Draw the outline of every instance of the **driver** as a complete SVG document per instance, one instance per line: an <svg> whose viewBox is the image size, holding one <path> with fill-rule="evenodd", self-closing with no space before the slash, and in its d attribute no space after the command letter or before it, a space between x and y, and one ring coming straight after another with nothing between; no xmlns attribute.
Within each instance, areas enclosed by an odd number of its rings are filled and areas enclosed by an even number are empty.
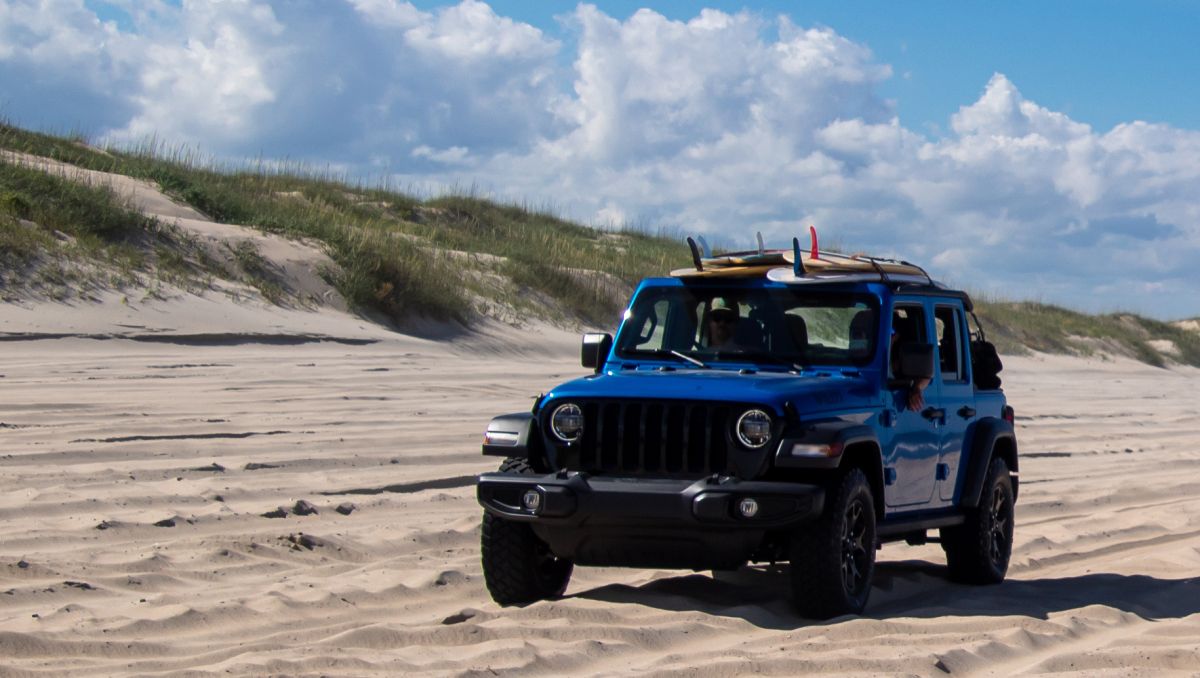
<svg viewBox="0 0 1200 678"><path fill-rule="evenodd" d="M738 348L734 339L739 319L739 309L737 303L732 303L724 297L714 297L711 302L708 316L709 348L719 350L732 350Z"/></svg>

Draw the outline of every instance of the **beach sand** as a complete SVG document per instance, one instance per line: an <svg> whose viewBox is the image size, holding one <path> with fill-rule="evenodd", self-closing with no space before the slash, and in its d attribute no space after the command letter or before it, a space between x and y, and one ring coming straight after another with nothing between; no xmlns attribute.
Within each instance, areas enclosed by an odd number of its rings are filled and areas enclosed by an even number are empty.
<svg viewBox="0 0 1200 678"><path fill-rule="evenodd" d="M58 303L10 295L0 310L0 675L560 675L565 674L726 675L1200 675L1200 371L1190 368L1157 369L1118 358L1006 357L1005 389L1016 412L1022 462L1013 563L1006 583L981 589L948 583L940 546L887 545L879 554L876 583L866 615L817 623L798 617L789 605L787 571L762 565L725 573L578 567L564 599L502 610L492 602L482 583L474 476L499 464L480 454L481 434L491 416L528 409L533 396L580 374L578 335L535 323L519 328L485 321L474 333L454 335L431 326L419 337L396 334L351 313L317 273L329 259L310 245L213 222L161 195L154 186L21 156L19 161L114 187L136 205L219 251L238 239L249 240L273 262L296 303L289 308L263 303L252 288L221 280L202 294L97 292L95 301Z"/></svg>
<svg viewBox="0 0 1200 678"><path fill-rule="evenodd" d="M1157 369L1127 361L1038 356L1006 359L1005 388L1017 412L1023 466L1014 555L1008 582L983 589L950 584L939 546L885 545L867 614L818 624L798 617L787 603L787 572L760 565L715 578L707 572L578 567L564 599L504 610L491 602L481 579L473 477L498 463L480 454L480 434L491 415L527 409L531 396L582 372L575 335L546 327L502 328L468 339L438 342L394 334L327 310L302 323L279 322L268 340L244 331L205 336L117 322L82 333L110 338L37 338L39 329L73 309L42 303L21 310L8 304L0 352L0 675L123 675L676 674L715 676L756 674L1001 675L1197 675L1200 665L1200 439L1196 428L1200 372L1189 368ZM296 516L301 500L319 512Z"/></svg>

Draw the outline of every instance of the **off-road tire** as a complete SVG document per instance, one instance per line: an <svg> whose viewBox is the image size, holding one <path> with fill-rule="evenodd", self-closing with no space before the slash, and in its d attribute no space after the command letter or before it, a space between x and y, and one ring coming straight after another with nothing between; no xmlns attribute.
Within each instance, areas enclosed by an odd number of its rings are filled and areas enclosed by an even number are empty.
<svg viewBox="0 0 1200 678"><path fill-rule="evenodd" d="M558 558L551 553L547 545L538 538L528 524L506 520L485 512L483 518L481 536L482 563L485 585L493 599L502 606L519 605L561 596L566 588L573 570L573 564L570 560ZM536 473L524 458L508 458L501 465L499 471L529 474Z"/></svg>
<svg viewBox="0 0 1200 678"><path fill-rule="evenodd" d="M1014 496L1011 477L1004 459L994 458L990 464L986 482L982 490L978 507L968 510L964 524L941 529L942 546L946 554L950 580L962 583L980 585L995 584L1004 580L1011 556L1014 521Z"/></svg>
<svg viewBox="0 0 1200 678"><path fill-rule="evenodd" d="M861 614L869 597L874 572L876 545L876 517L873 497L865 474L860 469L851 469L830 492L831 499L818 521L798 527L792 538L790 553L790 572L794 605L803 616L816 619L826 619L847 614Z"/></svg>

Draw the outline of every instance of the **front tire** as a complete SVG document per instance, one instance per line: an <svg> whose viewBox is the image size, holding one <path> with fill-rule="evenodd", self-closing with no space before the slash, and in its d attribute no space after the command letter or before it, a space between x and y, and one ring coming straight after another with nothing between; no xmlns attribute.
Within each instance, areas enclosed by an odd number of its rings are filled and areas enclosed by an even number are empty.
<svg viewBox="0 0 1200 678"><path fill-rule="evenodd" d="M484 512L481 534L481 555L485 585L494 601L503 606L518 605L561 596L566 589L573 571L573 561L556 557L527 523L506 520ZM533 470L525 459L510 458L501 465L500 471L533 474Z"/></svg>
<svg viewBox="0 0 1200 678"><path fill-rule="evenodd" d="M965 524L941 530L942 546L946 553L950 579L956 582L979 585L995 584L1004 581L1011 557L1015 512L1012 482L1008 467L1003 459L995 458L990 465L987 480L981 494L979 506L967 512Z"/></svg>
<svg viewBox="0 0 1200 678"><path fill-rule="evenodd" d="M867 604L873 579L876 545L876 517L873 497L866 477L860 469L853 469L844 476L832 495L833 499L816 523L801 526L793 536L790 555L793 602L798 611L805 617L823 619L849 614L861 614Z"/></svg>

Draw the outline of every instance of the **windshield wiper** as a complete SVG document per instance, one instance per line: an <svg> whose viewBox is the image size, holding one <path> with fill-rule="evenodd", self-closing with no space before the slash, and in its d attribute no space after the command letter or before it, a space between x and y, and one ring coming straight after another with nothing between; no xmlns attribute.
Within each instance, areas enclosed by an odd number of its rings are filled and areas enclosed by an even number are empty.
<svg viewBox="0 0 1200 678"><path fill-rule="evenodd" d="M673 349L668 352L671 355L691 363L702 368L707 368L707 365L703 362L693 357Z"/></svg>

